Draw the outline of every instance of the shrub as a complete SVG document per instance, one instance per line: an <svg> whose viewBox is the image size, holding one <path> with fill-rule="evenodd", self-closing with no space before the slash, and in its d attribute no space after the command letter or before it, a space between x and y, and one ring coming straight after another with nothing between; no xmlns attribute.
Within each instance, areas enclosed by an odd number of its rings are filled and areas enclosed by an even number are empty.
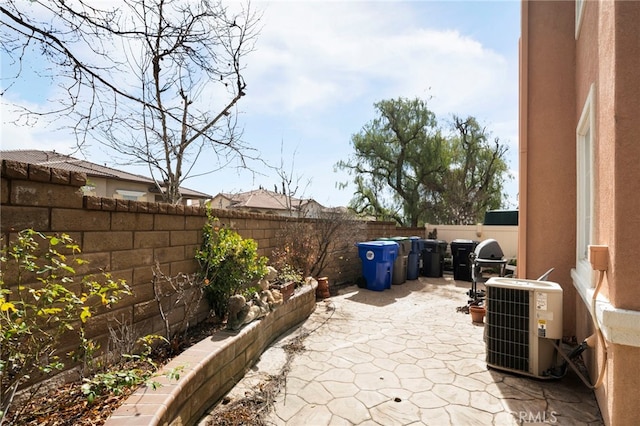
<svg viewBox="0 0 640 426"><path fill-rule="evenodd" d="M278 234L278 246L282 247L272 253L277 269L283 265L287 265L305 277L309 276L320 277L325 273L330 264L352 252L354 243L361 234L363 222L353 220L349 214L336 211L324 212L317 220L292 220L287 222Z"/></svg>
<svg viewBox="0 0 640 426"><path fill-rule="evenodd" d="M267 257L258 256L257 249L257 243L251 239L243 239L237 232L225 227L220 227L217 218L212 217L209 210L207 214L208 219L203 229L203 240L201 250L197 251L196 258L200 262L202 277L205 283L205 293L211 306L220 318L224 318L227 314L229 297L235 294L252 292L251 285L257 280L265 276L267 272Z"/></svg>
<svg viewBox="0 0 640 426"><path fill-rule="evenodd" d="M27 383L41 382L66 367L63 359L57 349L63 335L77 334L80 348L74 353L78 360L90 356L97 347L93 342L85 338L84 328L86 322L99 306L110 306L118 302L123 294L129 294L129 290L124 280L114 280L107 272L98 277L85 276L79 284L75 282L75 267L88 263L79 257L80 249L68 235L48 236L30 229L19 232L17 238L3 248L0 257L0 370L0 425L4 420L18 390Z"/></svg>
<svg viewBox="0 0 640 426"><path fill-rule="evenodd" d="M132 388L144 383L149 387L155 390L161 385L154 380L157 367L151 356L153 349L154 342L157 340L167 342L162 336L154 335L147 335L137 340L142 347L141 353L136 355L131 355L125 353L121 354L122 360L128 360L132 361L133 366L129 368L125 367L109 368L104 371L97 372L92 376L88 378L84 378L81 389L86 398L88 403L92 404L97 396L110 393L114 395L121 395L127 389ZM179 379L179 372L183 367L170 370L167 376L171 379Z"/></svg>
<svg viewBox="0 0 640 426"><path fill-rule="evenodd" d="M276 281L281 283L292 282L299 284L304 281L302 270L288 263L291 258L288 248L283 249L273 249L271 259L270 257L271 264L277 271Z"/></svg>

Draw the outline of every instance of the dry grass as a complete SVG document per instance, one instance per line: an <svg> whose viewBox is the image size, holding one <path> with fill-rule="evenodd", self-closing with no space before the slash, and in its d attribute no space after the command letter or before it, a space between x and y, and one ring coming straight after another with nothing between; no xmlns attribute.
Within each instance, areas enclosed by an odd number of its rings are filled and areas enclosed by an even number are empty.
<svg viewBox="0 0 640 426"><path fill-rule="evenodd" d="M277 397L286 388L286 377L290 370L290 366L295 354L305 350L303 341L310 333L302 333L283 346L286 356L286 361L277 375L269 375L267 379L258 384L255 391L247 393L244 398L231 402L228 398L224 398L210 414L206 425L224 426L247 425L266 426L265 418Z"/></svg>

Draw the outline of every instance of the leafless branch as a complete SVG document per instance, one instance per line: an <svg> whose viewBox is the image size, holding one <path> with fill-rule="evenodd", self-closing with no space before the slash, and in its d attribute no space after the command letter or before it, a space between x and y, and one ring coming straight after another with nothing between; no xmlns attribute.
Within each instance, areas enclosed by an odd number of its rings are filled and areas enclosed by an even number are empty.
<svg viewBox="0 0 640 426"><path fill-rule="evenodd" d="M80 149L90 140L95 140L137 163L147 164L166 201L174 203L181 199L180 186L200 159L210 160L212 169L225 166L236 158L246 168L248 160L259 157L240 139L242 132L237 127L237 106L248 90L243 74L246 56L253 50L258 36L261 16L252 9L250 3L229 5L220 0L125 0L110 9L100 9L87 0L34 0L28 3L15 0L7 0L0 8L0 47L10 60L15 74L3 81L2 95L13 89L36 50L46 62L47 77L59 84L60 94L53 107L38 111L22 108L21 122L28 123L30 117L67 117L73 120L71 127ZM215 157L204 158L212 151Z"/></svg>

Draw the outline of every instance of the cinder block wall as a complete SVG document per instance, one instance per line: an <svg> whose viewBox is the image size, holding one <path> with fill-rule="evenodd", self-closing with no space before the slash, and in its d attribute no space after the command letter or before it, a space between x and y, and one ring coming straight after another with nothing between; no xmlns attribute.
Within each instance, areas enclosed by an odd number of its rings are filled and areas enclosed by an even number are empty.
<svg viewBox="0 0 640 426"><path fill-rule="evenodd" d="M153 333L164 335L164 324L154 295L152 267L158 262L164 274L170 276L197 271L198 265L193 256L201 244L202 229L207 218L204 207L187 206L83 196L80 188L87 183L85 174L6 160L2 160L0 195L0 230L3 243L15 238L18 231L29 228L48 234L67 233L81 246L81 257L91 263L76 270L79 276L98 272L103 269L127 281L134 293L116 305L113 310L100 312L91 319L88 325L88 337L98 341L105 349L108 338L108 326L116 321L126 321L132 325L138 336ZM270 215L214 210L213 214L224 224L236 230L242 237L256 240L260 254L269 257L278 244L278 233L285 223L294 219ZM331 285L352 282L361 275L361 263L355 241L333 251L326 274ZM389 222L362 222L360 241L399 235L395 225ZM172 328L178 325L184 316L180 305L167 314ZM204 299L197 313L198 320L207 316L209 309ZM65 350L71 349L75 342L65 342ZM7 275L5 279L8 284L12 278Z"/></svg>
<svg viewBox="0 0 640 426"><path fill-rule="evenodd" d="M78 276L75 281L80 282L83 275L98 273L102 270L111 272L114 277L124 279L133 290L133 295L126 297L111 310L100 310L87 324L88 337L100 343L102 348L107 347L110 326L125 322L131 325L136 335L156 334L165 335L165 324L160 315L160 309L155 299L152 268L157 263L165 275L175 276L179 273L194 273L198 266L193 256L201 241L201 231L206 219L205 211L201 208L83 196L80 188L86 183L86 176L80 173L3 160L1 176L0 232L4 243L16 238L17 231L29 228L48 234L67 233L82 247L80 257L90 262L76 269ZM184 307L178 304L169 309L172 304L164 302L165 311L172 330L184 319ZM195 314L196 321L208 315L208 306L203 298ZM60 348L62 354L74 348L76 341L65 341ZM5 275L6 284L11 283L12 276Z"/></svg>

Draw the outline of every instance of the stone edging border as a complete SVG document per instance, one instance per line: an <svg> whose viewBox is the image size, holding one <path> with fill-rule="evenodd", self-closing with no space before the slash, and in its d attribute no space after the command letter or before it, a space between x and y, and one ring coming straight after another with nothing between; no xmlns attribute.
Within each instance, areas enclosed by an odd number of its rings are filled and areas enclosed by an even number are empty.
<svg viewBox="0 0 640 426"><path fill-rule="evenodd" d="M249 324L236 332L224 330L199 342L186 350L163 367L154 380L162 385L156 389L142 387L128 397L124 403L108 418L104 426L128 426L187 425L196 423L207 409L226 394L244 375L271 343L285 332L306 319L315 310L317 282L312 285L305 285L280 307L263 318ZM177 381L167 377L167 373L175 369L179 370L180 377Z"/></svg>

